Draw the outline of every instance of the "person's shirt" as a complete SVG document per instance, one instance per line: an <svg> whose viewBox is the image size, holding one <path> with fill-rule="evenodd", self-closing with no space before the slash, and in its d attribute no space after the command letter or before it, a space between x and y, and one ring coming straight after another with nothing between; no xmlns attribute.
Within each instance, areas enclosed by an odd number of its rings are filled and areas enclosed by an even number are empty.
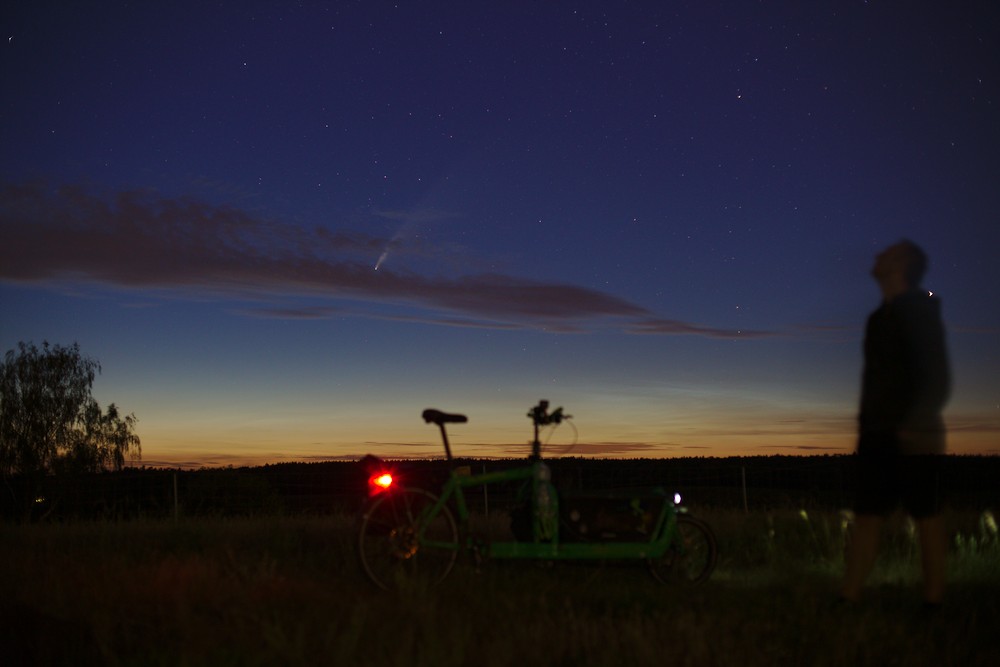
<svg viewBox="0 0 1000 667"><path fill-rule="evenodd" d="M893 434L899 437L901 451L910 454L932 454L944 452L944 426L941 414L950 392L950 374L939 300L922 291L914 290L903 294L883 304L868 317L864 346L864 365L859 422L861 432Z"/></svg>

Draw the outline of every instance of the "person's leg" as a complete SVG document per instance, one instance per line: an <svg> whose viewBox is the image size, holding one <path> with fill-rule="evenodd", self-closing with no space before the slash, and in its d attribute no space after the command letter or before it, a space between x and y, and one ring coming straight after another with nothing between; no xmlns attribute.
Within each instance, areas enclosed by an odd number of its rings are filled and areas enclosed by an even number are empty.
<svg viewBox="0 0 1000 667"><path fill-rule="evenodd" d="M940 514L936 514L916 520L920 544L924 583L924 602L932 604L941 604L944 598L946 582L947 537L943 518Z"/></svg>
<svg viewBox="0 0 1000 667"><path fill-rule="evenodd" d="M877 558L882 519L880 515L858 515L855 520L851 535L850 545L847 552L847 559L845 576L841 591L841 597L847 600L856 601L860 599L862 589L875 564Z"/></svg>
<svg viewBox="0 0 1000 667"><path fill-rule="evenodd" d="M855 518L846 555L846 569L840 597L854 602L860 598L862 589L876 562L878 553L880 533L884 516L888 515L897 502L899 493L897 460L895 442L892 436L884 434L861 433L854 463L856 482L854 509Z"/></svg>
<svg viewBox="0 0 1000 667"><path fill-rule="evenodd" d="M941 604L945 595L946 578L947 536L941 508L940 484L938 478L940 462L937 456L909 456L903 458L904 469L903 496L904 509L913 517L916 523L921 555L925 602L935 606Z"/></svg>

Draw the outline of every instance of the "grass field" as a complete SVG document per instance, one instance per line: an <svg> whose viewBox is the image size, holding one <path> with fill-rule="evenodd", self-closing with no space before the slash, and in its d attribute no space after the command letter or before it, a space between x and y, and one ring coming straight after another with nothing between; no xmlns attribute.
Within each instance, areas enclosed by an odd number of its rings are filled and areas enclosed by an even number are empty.
<svg viewBox="0 0 1000 667"><path fill-rule="evenodd" d="M708 584L672 588L656 583L641 566L488 562L480 572L461 566L439 588L379 592L363 578L353 548L353 516L0 526L0 636L2 664L213 665L396 665L402 666L498 665L1000 665L1000 557L995 524L971 514L949 517L952 534L949 598L943 610L929 615L920 610L918 557L904 520L887 525L885 548L865 601L852 609L832 606L842 562L844 536L840 515L793 512L750 513L721 511L697 513L713 525L721 547L719 566Z"/></svg>

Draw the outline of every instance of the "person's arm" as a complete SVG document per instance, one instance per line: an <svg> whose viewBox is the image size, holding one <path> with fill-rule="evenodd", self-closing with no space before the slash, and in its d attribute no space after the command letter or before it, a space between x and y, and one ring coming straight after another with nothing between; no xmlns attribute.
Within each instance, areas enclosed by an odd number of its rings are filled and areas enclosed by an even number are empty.
<svg viewBox="0 0 1000 667"><path fill-rule="evenodd" d="M940 415L949 397L951 380L943 325L936 302L915 304L905 310L904 318L908 373L912 386L911 402L900 426L900 436L904 438L926 431L941 431Z"/></svg>

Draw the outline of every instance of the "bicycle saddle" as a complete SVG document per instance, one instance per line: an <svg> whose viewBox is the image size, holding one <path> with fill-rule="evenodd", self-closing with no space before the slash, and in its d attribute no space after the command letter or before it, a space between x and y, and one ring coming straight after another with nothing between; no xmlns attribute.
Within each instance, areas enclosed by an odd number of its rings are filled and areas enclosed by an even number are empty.
<svg viewBox="0 0 1000 667"><path fill-rule="evenodd" d="M433 423L440 426L446 423L464 423L468 421L465 415L445 413L435 409L427 409L423 411L422 416L426 423Z"/></svg>

